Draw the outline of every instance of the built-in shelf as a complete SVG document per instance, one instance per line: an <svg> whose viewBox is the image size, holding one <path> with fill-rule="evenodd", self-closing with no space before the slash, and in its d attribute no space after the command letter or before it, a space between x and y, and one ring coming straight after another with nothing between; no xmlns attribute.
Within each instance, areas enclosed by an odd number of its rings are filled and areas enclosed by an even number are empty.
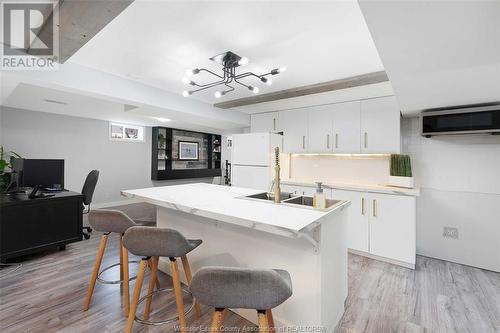
<svg viewBox="0 0 500 333"><path fill-rule="evenodd" d="M197 178L221 176L222 172L221 167L221 141L222 137L220 135L191 131L161 127L154 127L152 131L152 153L151 180L160 180L190 178ZM193 160L179 159L179 141L186 141L198 144L198 158Z"/></svg>

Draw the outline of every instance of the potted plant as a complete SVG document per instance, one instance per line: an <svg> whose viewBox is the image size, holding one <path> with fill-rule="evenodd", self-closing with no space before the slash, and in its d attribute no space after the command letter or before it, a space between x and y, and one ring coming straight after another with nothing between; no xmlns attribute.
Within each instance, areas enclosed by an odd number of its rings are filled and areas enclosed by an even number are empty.
<svg viewBox="0 0 500 333"><path fill-rule="evenodd" d="M159 147L160 149L164 149L165 147L166 140L164 135L160 133L158 136Z"/></svg>
<svg viewBox="0 0 500 333"><path fill-rule="evenodd" d="M414 179L412 175L410 156L408 155L391 154L390 163L390 172L389 181L388 185L393 186L409 188L414 188Z"/></svg>
<svg viewBox="0 0 500 333"><path fill-rule="evenodd" d="M12 167L12 159L16 157L21 158L17 153L13 152L5 152L3 146L0 146L0 191L4 191L9 185L11 181Z"/></svg>

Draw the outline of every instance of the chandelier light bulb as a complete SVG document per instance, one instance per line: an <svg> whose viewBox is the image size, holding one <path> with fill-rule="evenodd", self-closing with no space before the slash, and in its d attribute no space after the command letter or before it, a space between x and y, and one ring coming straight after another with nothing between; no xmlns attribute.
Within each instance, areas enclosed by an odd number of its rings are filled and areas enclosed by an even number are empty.
<svg viewBox="0 0 500 333"><path fill-rule="evenodd" d="M266 85L270 86L271 84L272 86L273 81L272 83L272 79L268 78L266 82L265 81Z"/></svg>
<svg viewBox="0 0 500 333"><path fill-rule="evenodd" d="M259 93L259 88L258 87L254 87L250 90L252 90L252 92L256 94Z"/></svg>
<svg viewBox="0 0 500 333"><path fill-rule="evenodd" d="M273 75L275 75L283 72L286 71L287 68L285 67L279 67L281 68L277 68L270 71L272 72L269 72Z"/></svg>
<svg viewBox="0 0 500 333"><path fill-rule="evenodd" d="M189 84L191 82L189 78L185 77L184 78L183 76L182 81L184 84Z"/></svg>
<svg viewBox="0 0 500 333"><path fill-rule="evenodd" d="M189 97L192 93L191 91L184 90L182 93L183 96L185 97Z"/></svg>
<svg viewBox="0 0 500 333"><path fill-rule="evenodd" d="M216 98L220 98L222 96L222 92L218 91L217 90L214 94L214 95Z"/></svg>
<svg viewBox="0 0 500 333"><path fill-rule="evenodd" d="M238 61L238 65L242 66L247 64L249 63L249 59L247 57L243 57Z"/></svg>

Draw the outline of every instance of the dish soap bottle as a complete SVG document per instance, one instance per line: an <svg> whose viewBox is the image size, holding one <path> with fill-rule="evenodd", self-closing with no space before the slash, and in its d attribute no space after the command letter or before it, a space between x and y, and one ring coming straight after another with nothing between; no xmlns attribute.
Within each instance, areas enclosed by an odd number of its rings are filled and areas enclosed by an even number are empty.
<svg viewBox="0 0 500 333"><path fill-rule="evenodd" d="M317 186L316 191L313 198L313 204L314 208L319 209L325 209L326 207L326 200L325 195L323 191L322 184L322 182L316 182Z"/></svg>

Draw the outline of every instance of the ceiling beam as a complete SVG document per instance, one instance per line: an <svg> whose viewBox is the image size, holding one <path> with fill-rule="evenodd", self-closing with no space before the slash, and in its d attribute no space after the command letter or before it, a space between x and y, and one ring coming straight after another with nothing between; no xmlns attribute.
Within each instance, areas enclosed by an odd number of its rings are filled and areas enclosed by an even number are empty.
<svg viewBox="0 0 500 333"><path fill-rule="evenodd" d="M67 60L98 33L109 23L131 4L135 0L59 0L58 4L59 24L59 58L58 62L62 64ZM52 30L45 24L39 33L40 36L51 34Z"/></svg>
<svg viewBox="0 0 500 333"><path fill-rule="evenodd" d="M273 92L256 96L242 98L223 102L214 104L215 107L225 109L238 107L255 104L308 95L315 94L337 90L355 87L384 82L389 80L385 71L380 71L336 80L310 85Z"/></svg>

